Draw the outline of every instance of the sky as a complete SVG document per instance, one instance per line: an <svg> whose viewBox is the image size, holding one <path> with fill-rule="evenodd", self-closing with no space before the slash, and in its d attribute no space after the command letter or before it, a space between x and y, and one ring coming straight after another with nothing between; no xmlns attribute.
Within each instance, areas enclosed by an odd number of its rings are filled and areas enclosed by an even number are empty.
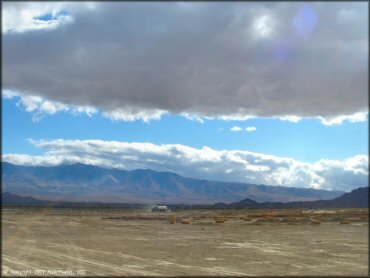
<svg viewBox="0 0 370 278"><path fill-rule="evenodd" d="M159 171L171 171L185 176L204 179L349 191L368 184L368 4L364 2L235 2L231 3L213 2L4 2L2 11L3 73L2 96L2 160L21 165L53 165L79 163L124 169L148 168Z"/></svg>

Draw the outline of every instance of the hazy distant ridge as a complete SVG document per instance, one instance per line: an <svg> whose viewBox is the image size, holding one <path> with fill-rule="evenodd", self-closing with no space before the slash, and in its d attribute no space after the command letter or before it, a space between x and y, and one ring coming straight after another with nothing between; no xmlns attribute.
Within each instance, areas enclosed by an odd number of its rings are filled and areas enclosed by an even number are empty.
<svg viewBox="0 0 370 278"><path fill-rule="evenodd" d="M362 187L353 190L338 197L330 200L304 201L282 203L280 202L269 202L259 203L247 198L238 202L234 202L229 204L221 203L215 204L213 208L310 208L314 209L321 208L369 208L369 187Z"/></svg>
<svg viewBox="0 0 370 278"><path fill-rule="evenodd" d="M276 186L272 186L202 180L183 177L177 174L169 172L158 172L146 169L142 169L129 171L116 169L108 169L95 166L80 164L53 166L54 167L22 166L2 162L2 172L3 192L9 192L25 196L32 196L39 199L54 200L83 201L115 202L138 203L157 202L180 203L200 203L235 202L245 198L249 198L258 202L278 202L301 201L332 199L343 194L345 192Z"/></svg>

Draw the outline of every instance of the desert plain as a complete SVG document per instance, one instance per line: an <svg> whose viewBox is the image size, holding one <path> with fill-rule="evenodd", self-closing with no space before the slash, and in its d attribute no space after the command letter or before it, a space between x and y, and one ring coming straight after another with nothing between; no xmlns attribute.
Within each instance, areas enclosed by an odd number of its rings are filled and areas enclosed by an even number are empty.
<svg viewBox="0 0 370 278"><path fill-rule="evenodd" d="M2 276L9 276L213 276L362 276L367 277L369 272L368 259L368 210L360 209L314 210L255 210L251 209L229 210L182 210L170 212L153 212L149 210L76 208L26 208L15 207L2 209Z"/></svg>

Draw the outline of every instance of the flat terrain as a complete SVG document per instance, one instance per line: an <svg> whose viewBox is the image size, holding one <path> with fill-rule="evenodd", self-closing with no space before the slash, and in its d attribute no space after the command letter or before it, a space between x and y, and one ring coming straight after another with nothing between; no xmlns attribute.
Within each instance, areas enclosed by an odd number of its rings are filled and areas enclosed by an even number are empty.
<svg viewBox="0 0 370 278"><path fill-rule="evenodd" d="M125 275L140 276L266 276L316 276L331 275L368 276L368 221L367 210L313 211L264 211L250 210L210 211L186 211L159 213L118 209L103 209L3 208L2 213L2 274L8 276L28 275L63 276L121 276ZM222 217L225 222L216 224L214 217ZM174 224L170 224L169 219L171 215L177 218ZM188 220L191 224L182 224L182 220ZM344 219L348 220L347 224L339 224Z"/></svg>

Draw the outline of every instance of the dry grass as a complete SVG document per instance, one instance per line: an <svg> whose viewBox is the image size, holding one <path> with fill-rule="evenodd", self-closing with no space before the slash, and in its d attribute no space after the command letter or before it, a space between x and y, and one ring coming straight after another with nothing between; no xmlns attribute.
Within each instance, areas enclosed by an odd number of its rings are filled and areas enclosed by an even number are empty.
<svg viewBox="0 0 370 278"><path fill-rule="evenodd" d="M225 223L225 222L227 219L223 217L218 217L214 219L216 223L222 224L220 223Z"/></svg>
<svg viewBox="0 0 370 278"><path fill-rule="evenodd" d="M319 220L315 219L311 219L311 224L313 225L317 225L323 223Z"/></svg>
<svg viewBox="0 0 370 278"><path fill-rule="evenodd" d="M188 219L182 219L181 223L184 224L191 224L191 221Z"/></svg>
<svg viewBox="0 0 370 278"><path fill-rule="evenodd" d="M214 217L214 220L220 220L227 221L227 218L226 217L218 216L219 217Z"/></svg>
<svg viewBox="0 0 370 278"><path fill-rule="evenodd" d="M348 220L344 220L340 221L340 224L351 224L352 222Z"/></svg>
<svg viewBox="0 0 370 278"><path fill-rule="evenodd" d="M296 213L292 213L287 216L290 218L295 219L298 215Z"/></svg>
<svg viewBox="0 0 370 278"><path fill-rule="evenodd" d="M257 219L256 221L252 222L254 225L262 225L263 224L262 219Z"/></svg>
<svg viewBox="0 0 370 278"><path fill-rule="evenodd" d="M42 212L41 214L44 216L50 215L49 214L50 209L49 208L45 208Z"/></svg>

